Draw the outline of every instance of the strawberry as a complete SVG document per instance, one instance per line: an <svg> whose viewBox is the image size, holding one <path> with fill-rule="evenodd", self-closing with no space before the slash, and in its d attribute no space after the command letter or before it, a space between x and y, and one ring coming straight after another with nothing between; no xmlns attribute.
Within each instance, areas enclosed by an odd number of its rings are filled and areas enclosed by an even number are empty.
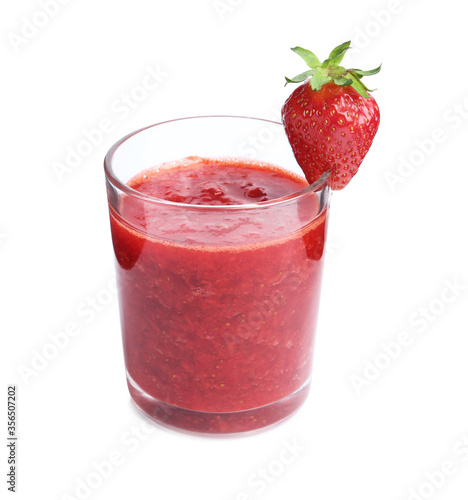
<svg viewBox="0 0 468 500"><path fill-rule="evenodd" d="M381 67L368 71L353 69L346 69L339 65L350 46L350 42L345 42L334 49L323 63L311 52L298 46L291 49L305 60L310 69L291 79L286 78L286 84L305 82L294 90L284 104L282 110L282 118L285 129L296 159L311 184L327 171L332 172L331 183L332 189L339 190L345 187L356 173L371 145L378 128L380 120L379 108L374 98L369 94L370 90L361 81L362 77L378 73Z"/></svg>

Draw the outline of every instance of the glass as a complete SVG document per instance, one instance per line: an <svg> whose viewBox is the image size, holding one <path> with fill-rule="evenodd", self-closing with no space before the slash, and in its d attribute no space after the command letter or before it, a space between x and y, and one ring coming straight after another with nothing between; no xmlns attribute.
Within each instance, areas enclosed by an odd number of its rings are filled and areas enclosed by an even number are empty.
<svg viewBox="0 0 468 500"><path fill-rule="evenodd" d="M143 412L163 425L203 433L226 433L252 431L283 420L303 404L309 389L315 332L318 312L330 192L327 173L315 183L289 196L268 201L238 205L195 205L165 201L138 192L125 183L147 168L164 168L164 164L188 157L249 159L274 164L304 177L296 162L281 123L244 117L209 116L187 118L160 123L132 133L115 144L104 158L112 237L115 254L122 334L128 386L132 399Z"/></svg>

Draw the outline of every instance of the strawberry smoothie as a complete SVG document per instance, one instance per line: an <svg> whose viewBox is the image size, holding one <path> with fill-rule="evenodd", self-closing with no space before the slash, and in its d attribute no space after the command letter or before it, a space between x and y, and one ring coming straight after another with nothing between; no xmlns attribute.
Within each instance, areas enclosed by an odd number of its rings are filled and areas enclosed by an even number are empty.
<svg viewBox="0 0 468 500"><path fill-rule="evenodd" d="M323 201L323 193L309 188L303 177L274 165L245 159L189 157L140 172L125 183L137 193L125 192L117 203L109 203L112 234L117 266L122 332L129 390L136 404L150 416L163 424L191 431L213 433L249 431L282 420L302 404L308 392L321 282L328 203Z"/></svg>

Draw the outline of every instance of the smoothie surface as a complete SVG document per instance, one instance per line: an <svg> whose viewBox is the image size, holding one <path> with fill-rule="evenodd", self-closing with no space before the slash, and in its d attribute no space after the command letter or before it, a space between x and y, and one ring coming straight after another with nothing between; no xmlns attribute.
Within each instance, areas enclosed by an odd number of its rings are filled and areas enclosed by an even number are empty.
<svg viewBox="0 0 468 500"><path fill-rule="evenodd" d="M298 192L308 185L307 181L302 177L274 165L237 159L208 159L192 157L167 165L162 168L146 170L129 181L128 185L138 191L153 197L179 203L202 205L233 205L255 203L277 199Z"/></svg>

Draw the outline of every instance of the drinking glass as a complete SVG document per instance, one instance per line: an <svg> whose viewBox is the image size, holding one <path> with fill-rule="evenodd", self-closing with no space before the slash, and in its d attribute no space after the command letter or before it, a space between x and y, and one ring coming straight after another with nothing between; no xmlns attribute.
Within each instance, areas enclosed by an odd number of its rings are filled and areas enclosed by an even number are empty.
<svg viewBox="0 0 468 500"><path fill-rule="evenodd" d="M318 313L330 193L328 175L290 195L268 201L235 205L195 205L159 199L137 191L128 185L129 180L148 168L159 169L181 161L196 162L198 158L231 158L233 163L273 164L302 177L281 124L263 119L228 116L207 116L173 120L146 127L123 138L110 149L105 159L105 169L112 238L115 255L123 345L128 386L132 399L141 410L160 424L181 430L202 433L222 433L245 432L265 427L285 419L302 405L309 390L315 333Z"/></svg>

